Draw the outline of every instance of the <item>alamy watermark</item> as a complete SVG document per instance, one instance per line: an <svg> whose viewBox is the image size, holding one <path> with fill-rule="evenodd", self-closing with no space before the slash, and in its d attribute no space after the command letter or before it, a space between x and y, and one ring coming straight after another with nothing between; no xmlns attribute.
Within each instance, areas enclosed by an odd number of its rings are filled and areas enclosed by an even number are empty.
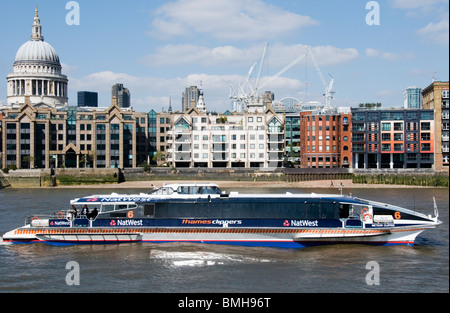
<svg viewBox="0 0 450 313"><path fill-rule="evenodd" d="M380 24L380 6L378 2L376 1L368 1L366 5L366 10L370 10L370 11L366 16L366 24L369 26L379 26Z"/></svg>
<svg viewBox="0 0 450 313"><path fill-rule="evenodd" d="M66 270L70 270L67 274L65 280L67 285L70 286L79 286L80 284L80 266L78 262L74 261L71 261L66 264Z"/></svg>
<svg viewBox="0 0 450 313"><path fill-rule="evenodd" d="M370 270L366 276L365 280L367 285L371 286L374 285L380 285L380 266L378 262L375 261L371 261L366 264L366 270Z"/></svg>
<svg viewBox="0 0 450 313"><path fill-rule="evenodd" d="M66 3L66 10L70 10L69 11L66 16L66 24L70 26L75 26L73 25L79 26L80 24L80 6L78 2L76 1L70 1Z"/></svg>

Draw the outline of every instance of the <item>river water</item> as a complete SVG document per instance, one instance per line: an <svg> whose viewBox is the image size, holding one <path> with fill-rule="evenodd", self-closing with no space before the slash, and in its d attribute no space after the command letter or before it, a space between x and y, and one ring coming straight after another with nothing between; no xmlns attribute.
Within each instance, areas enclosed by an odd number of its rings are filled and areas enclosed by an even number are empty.
<svg viewBox="0 0 450 313"><path fill-rule="evenodd" d="M315 247L297 250L291 249L259 248L194 244L162 244L136 243L116 245L88 245L57 247L44 244L12 245L4 243L0 245L0 293L21 292L55 292L154 293L312 293L317 292L356 293L375 292L396 293L449 292L449 189L344 189L344 193L350 193L358 197L381 201L405 207L433 215L433 197L436 197L441 219L444 223L437 228L423 232L417 239L414 247L399 246L383 247L360 245L342 245ZM10 230L23 225L25 216L33 214L48 214L67 208L71 199L96 193L110 193L118 190L66 189L2 189L0 193L0 236ZM266 190L247 188L238 191L253 193L259 192L274 193L288 191L294 193L308 192L325 193L338 193L337 189L270 189ZM371 271L375 268L365 266L374 262L379 265L378 284L368 284L366 277L375 278ZM139 193L145 190L119 190L120 193ZM76 267L67 266L76 262L79 276L71 276ZM72 277L79 277L79 282L73 285Z"/></svg>

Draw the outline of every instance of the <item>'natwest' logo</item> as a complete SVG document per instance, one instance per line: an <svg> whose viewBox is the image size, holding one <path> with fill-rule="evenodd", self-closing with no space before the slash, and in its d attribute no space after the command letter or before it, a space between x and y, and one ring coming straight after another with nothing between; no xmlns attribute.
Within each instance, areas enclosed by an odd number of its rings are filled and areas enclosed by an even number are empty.
<svg viewBox="0 0 450 313"><path fill-rule="evenodd" d="M113 220L111 220L110 225L111 226L116 226L116 222Z"/></svg>
<svg viewBox="0 0 450 313"><path fill-rule="evenodd" d="M96 202L99 200L95 198L91 198L93 199L87 199L87 202Z"/></svg>
<svg viewBox="0 0 450 313"><path fill-rule="evenodd" d="M290 224L288 220L285 220L283 224L283 226L287 227L291 225Z"/></svg>

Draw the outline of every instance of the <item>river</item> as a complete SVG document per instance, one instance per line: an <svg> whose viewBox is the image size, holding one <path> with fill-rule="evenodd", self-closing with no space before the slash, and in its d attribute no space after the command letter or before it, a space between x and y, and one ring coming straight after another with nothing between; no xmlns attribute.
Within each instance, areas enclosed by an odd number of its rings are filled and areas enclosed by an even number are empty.
<svg viewBox="0 0 450 313"><path fill-rule="evenodd" d="M315 247L296 250L292 249L258 248L193 244L161 244L135 243L116 245L87 245L58 247L44 244L14 245L2 243L0 247L0 293L20 292L68 292L100 292L109 293L126 292L165 293L313 293L317 292L356 293L374 292L397 293L449 292L449 189L344 189L344 193L350 193L359 197L386 202L433 215L433 197L436 197L441 219L444 223L435 229L425 231L417 238L415 247L400 246L384 247L360 245L340 245ZM23 224L25 216L32 214L46 214L69 208L68 204L71 199L95 193L109 193L115 190L69 189L2 189L0 193L0 235ZM337 189L258 189L247 188L238 191L253 193L302 192L337 193ZM75 267L65 267L69 264L78 264L79 284L68 284L68 276ZM368 284L371 268L367 264L377 264L379 281L375 284ZM124 193L143 192L143 190L119 190ZM231 188L226 191L236 191Z"/></svg>

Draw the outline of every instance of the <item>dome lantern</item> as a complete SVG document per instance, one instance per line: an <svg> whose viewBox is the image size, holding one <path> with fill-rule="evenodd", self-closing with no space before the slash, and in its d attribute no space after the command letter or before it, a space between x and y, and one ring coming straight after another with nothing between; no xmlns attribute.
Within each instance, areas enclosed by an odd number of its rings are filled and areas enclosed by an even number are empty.
<svg viewBox="0 0 450 313"><path fill-rule="evenodd" d="M42 35L42 27L40 23L37 6L36 5L35 12L35 16L32 28L32 33L31 40L33 40L44 41L44 37Z"/></svg>

